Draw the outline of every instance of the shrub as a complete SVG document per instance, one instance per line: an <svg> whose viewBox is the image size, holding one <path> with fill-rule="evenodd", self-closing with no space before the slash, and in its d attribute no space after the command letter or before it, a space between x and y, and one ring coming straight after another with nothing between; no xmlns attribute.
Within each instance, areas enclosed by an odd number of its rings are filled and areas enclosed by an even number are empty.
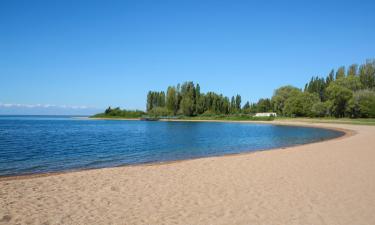
<svg viewBox="0 0 375 225"><path fill-rule="evenodd" d="M351 100L350 99L349 109L352 117L356 117L373 118L375 117L375 91L367 90L361 90L356 92L355 92Z"/></svg>

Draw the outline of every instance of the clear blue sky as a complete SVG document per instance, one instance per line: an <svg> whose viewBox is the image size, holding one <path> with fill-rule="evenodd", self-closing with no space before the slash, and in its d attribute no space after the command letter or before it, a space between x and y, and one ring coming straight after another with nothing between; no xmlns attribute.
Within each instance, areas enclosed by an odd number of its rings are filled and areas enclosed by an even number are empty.
<svg viewBox="0 0 375 225"><path fill-rule="evenodd" d="M72 106L100 110L109 105L125 107L131 109L144 109L147 90L164 90L167 86L190 80L199 83L204 91L214 91L229 96L241 94L244 101L256 101L261 97L271 97L274 89L282 85L291 84L300 88L314 75L326 75L332 68L353 63L363 63L366 59L375 57L375 1L369 1L206 1L202 0L196 1L95 1L61 0L35 1L1 0L0 5L0 102L3 109L7 103L7 113L16 105L32 108L49 104L55 106L51 113L59 113L61 109L68 109Z"/></svg>

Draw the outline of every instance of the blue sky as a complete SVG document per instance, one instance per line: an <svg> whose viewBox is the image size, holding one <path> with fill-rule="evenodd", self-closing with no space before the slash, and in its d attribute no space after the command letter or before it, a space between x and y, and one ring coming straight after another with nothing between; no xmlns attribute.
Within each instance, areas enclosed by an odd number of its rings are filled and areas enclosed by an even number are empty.
<svg viewBox="0 0 375 225"><path fill-rule="evenodd" d="M214 91L229 96L241 94L244 101L256 101L261 97L271 97L274 89L282 85L290 84L302 88L312 75L325 75L333 68L354 63L363 63L366 59L375 57L375 1L192 1L52 1L8 1L2 0L0 6L0 113L45 113L44 109L49 108L48 113L57 114L83 113L99 111L109 105L125 107L131 109L144 109L147 90L164 90L167 86L190 80L199 83L204 91Z"/></svg>

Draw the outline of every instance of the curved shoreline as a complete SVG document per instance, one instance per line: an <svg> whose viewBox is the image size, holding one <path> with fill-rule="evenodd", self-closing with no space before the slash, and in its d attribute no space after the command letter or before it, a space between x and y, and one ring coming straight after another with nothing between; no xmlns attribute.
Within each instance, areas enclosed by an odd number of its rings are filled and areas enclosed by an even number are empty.
<svg viewBox="0 0 375 225"><path fill-rule="evenodd" d="M334 139L286 148L280 151L271 150L194 159L168 163L107 168L63 173L58 175L34 177L30 179L21 179L1 180L0 185L0 223L6 219L6 224L135 224L287 224L291 225L304 224L375 224L375 164L375 138L375 127L361 125L288 123L280 122L284 125L304 125L316 127L333 128L346 131L346 135Z"/></svg>
<svg viewBox="0 0 375 225"><path fill-rule="evenodd" d="M160 122L211 122L234 123L240 123L263 124L269 124L279 126L304 127L310 128L314 128L337 131L344 133L337 137L333 138L329 138L322 140L299 144L282 147L278 147L261 149L249 151L245 151L236 153L227 153L219 155L205 156L193 158L155 162L149 162L133 164L126 164L122 165L105 167L97 168L82 168L51 172L39 173L24 174L18 175L10 175L0 176L0 182L4 181L26 179L31 179L41 177L54 176L61 175L69 173L75 173L93 170L99 170L109 168L135 167L144 166L156 166L166 164L171 164L185 162L183 161L198 160L204 158L229 157L238 155L242 155L253 154L259 152L280 150L292 148L305 145L308 145L330 141L348 137L355 135L355 131L351 130L334 127L329 127L315 126L311 124L297 124L272 121L242 121L208 120L185 120L177 119L179 120L169 119L161 119ZM117 119L95 118L90 118L88 119L111 120L127 120L131 121L138 120L140 119Z"/></svg>

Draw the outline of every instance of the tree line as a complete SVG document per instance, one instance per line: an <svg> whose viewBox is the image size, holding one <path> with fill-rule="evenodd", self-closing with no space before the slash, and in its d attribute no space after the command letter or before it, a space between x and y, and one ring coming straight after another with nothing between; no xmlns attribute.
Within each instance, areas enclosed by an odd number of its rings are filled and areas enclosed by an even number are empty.
<svg viewBox="0 0 375 225"><path fill-rule="evenodd" d="M324 117L328 116L339 117L362 118L375 118L375 60L368 60L363 64L359 65L355 64L350 65L347 69L343 66L339 67L336 71L332 69L325 77L313 76L303 89L289 85L281 87L275 90L271 98L261 98L255 103L246 102L242 105L242 97L238 94L230 98L214 92L201 93L200 84L195 84L191 81L182 83L175 86L169 86L166 91L149 91L147 95L146 111L148 115L161 116L169 116L182 115L184 116L245 114L254 114L258 112L275 112L279 115L291 117ZM119 108L112 109L108 108L104 114L108 116L115 115L129 115L133 116L146 114L139 111L126 111L122 112Z"/></svg>
<svg viewBox="0 0 375 225"><path fill-rule="evenodd" d="M326 77L312 77L310 81L304 86L304 91L292 86L285 86L276 90L271 100L273 106L273 110L280 114L287 116L300 116L317 117L332 116L337 117L364 118L375 117L375 60L367 60L366 63L359 66L355 64L350 65L347 70L344 66L338 68L337 71L331 70Z"/></svg>
<svg viewBox="0 0 375 225"><path fill-rule="evenodd" d="M275 112L280 115L292 117L323 117L328 116L339 117L364 118L375 117L375 60L367 60L364 64L360 65L354 64L350 65L347 70L344 66L339 67L336 71L332 69L325 77L314 76L302 89L289 85L281 87L275 90L272 98L261 98L255 103L247 102L241 107L241 96L237 95L230 98L213 92L201 93L199 84L194 85L194 82L186 82L181 85L173 86L168 87L167 92L157 92L149 91L147 98L147 112L152 114L167 115L183 115L188 116L222 114L237 114L239 113L252 114L259 112Z"/></svg>
<svg viewBox="0 0 375 225"><path fill-rule="evenodd" d="M189 82L185 82L181 85L171 86L168 87L166 92L162 91L149 91L147 95L147 101L146 108L148 114L165 116L176 115L192 116L201 115L233 114L242 112L241 103L241 96L237 94L230 99L228 97L212 92L202 93L200 90L200 85L190 81Z"/></svg>

